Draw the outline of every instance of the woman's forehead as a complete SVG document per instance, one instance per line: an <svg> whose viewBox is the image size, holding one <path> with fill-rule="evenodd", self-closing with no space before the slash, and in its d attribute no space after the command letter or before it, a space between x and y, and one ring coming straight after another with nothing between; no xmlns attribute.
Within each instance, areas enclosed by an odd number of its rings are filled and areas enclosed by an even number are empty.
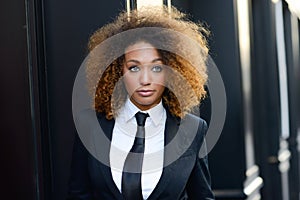
<svg viewBox="0 0 300 200"><path fill-rule="evenodd" d="M151 50L155 49L156 51L156 49L153 45L149 43L144 41L140 41L128 46L125 50L125 54L136 51L143 50L151 49Z"/></svg>

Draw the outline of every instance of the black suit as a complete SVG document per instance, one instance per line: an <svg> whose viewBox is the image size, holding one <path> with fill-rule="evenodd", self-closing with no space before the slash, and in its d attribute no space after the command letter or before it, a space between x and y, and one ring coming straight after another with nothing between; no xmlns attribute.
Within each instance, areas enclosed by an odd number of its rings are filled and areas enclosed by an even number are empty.
<svg viewBox="0 0 300 200"><path fill-rule="evenodd" d="M191 199L203 200L214 199L210 186L210 177L207 165L207 158L198 158L198 152L203 142L207 127L205 121L192 115L187 115L184 119L179 120L167 112L167 117L165 129L165 147L173 141L171 148L166 148L164 155L164 163L169 163L169 165L164 165L163 171L160 180L151 194L148 199L153 200L157 199L162 200ZM122 196L112 178L111 171L109 167L96 159L85 147L79 138L76 133L74 148L68 199L79 199L86 200L90 199L105 200L123 200ZM111 140L114 124L114 120L107 120L102 114L98 114L98 119L102 129L105 133L106 137ZM197 135L190 134L190 127L196 125ZM109 152L109 145L96 145L103 146L102 150L98 150L98 153L104 151ZM104 153L108 155L101 155L101 161L104 159L109 160L109 153ZM177 151L179 158L172 162L170 157L174 157ZM84 120L88 119L90 114L84 116ZM182 147L187 144L192 144L187 147ZM87 123L86 128L91 127ZM178 136L176 140L173 139Z"/></svg>

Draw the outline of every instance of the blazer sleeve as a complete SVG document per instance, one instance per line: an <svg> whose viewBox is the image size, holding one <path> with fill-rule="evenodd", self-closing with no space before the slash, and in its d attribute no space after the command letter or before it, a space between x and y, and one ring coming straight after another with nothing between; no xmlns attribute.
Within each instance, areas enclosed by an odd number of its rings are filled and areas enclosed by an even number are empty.
<svg viewBox="0 0 300 200"><path fill-rule="evenodd" d="M68 188L68 195L67 200L92 200L93 196L91 190L90 179L88 169L88 152L82 143L78 135L76 133L75 136L73 148L72 161L71 166L69 183Z"/></svg>
<svg viewBox="0 0 300 200"><path fill-rule="evenodd" d="M215 198L212 192L210 184L210 176L207 164L207 157L203 158L198 158L190 176L186 187L187 192L189 200L211 200L215 199Z"/></svg>
<svg viewBox="0 0 300 200"><path fill-rule="evenodd" d="M215 198L211 188L211 180L208 166L208 162L207 155L202 158L197 157L195 164L188 180L186 187L187 194L189 200L214 200ZM205 151L206 151L206 142L204 136L206 135L207 129L207 125L205 121L202 121L202 127L200 133L200 138L203 138L197 141L202 141L201 144L203 143ZM198 150L201 147L197 147Z"/></svg>

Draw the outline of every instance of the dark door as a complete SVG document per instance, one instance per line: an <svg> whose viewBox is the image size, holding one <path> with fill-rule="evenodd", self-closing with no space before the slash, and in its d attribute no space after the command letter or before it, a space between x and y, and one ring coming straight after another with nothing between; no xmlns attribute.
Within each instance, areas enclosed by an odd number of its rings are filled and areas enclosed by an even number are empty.
<svg viewBox="0 0 300 200"><path fill-rule="evenodd" d="M98 28L108 22L124 7L120 1L107 1L104 3L98 0L84 1L70 1L46 0L44 3L45 29L45 40L47 64L47 75L49 114L49 123L51 140L52 174L53 174L52 181L52 199L56 200L65 199L68 181L72 147L75 130L72 114L72 95L73 83L75 79L77 71L87 54L87 44L89 36Z"/></svg>
<svg viewBox="0 0 300 200"><path fill-rule="evenodd" d="M35 151L32 115L31 116L30 76L29 78L30 69L28 57L27 34L27 26L25 1L11 0L13 1L1 1L0 6L0 22L1 26L0 37L0 91L1 95L0 102L1 117L0 122L0 142L1 162L0 166L1 188L1 198L6 199L36 199L36 194L38 181L36 173Z"/></svg>

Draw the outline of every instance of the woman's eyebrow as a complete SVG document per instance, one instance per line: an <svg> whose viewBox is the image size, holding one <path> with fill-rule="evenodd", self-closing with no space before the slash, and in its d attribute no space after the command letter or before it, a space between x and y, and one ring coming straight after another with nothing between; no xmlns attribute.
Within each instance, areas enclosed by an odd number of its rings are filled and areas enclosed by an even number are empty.
<svg viewBox="0 0 300 200"><path fill-rule="evenodd" d="M141 64L141 62L137 60L131 59L127 61L126 62L126 63L133 62L139 64ZM162 58L157 58L151 61L153 63L158 62L162 62L163 61Z"/></svg>
<svg viewBox="0 0 300 200"><path fill-rule="evenodd" d="M126 63L133 62L139 64L141 63L137 60L131 59L127 61L126 62Z"/></svg>
<svg viewBox="0 0 300 200"><path fill-rule="evenodd" d="M152 63L159 62L163 62L162 58L157 58L153 60Z"/></svg>

